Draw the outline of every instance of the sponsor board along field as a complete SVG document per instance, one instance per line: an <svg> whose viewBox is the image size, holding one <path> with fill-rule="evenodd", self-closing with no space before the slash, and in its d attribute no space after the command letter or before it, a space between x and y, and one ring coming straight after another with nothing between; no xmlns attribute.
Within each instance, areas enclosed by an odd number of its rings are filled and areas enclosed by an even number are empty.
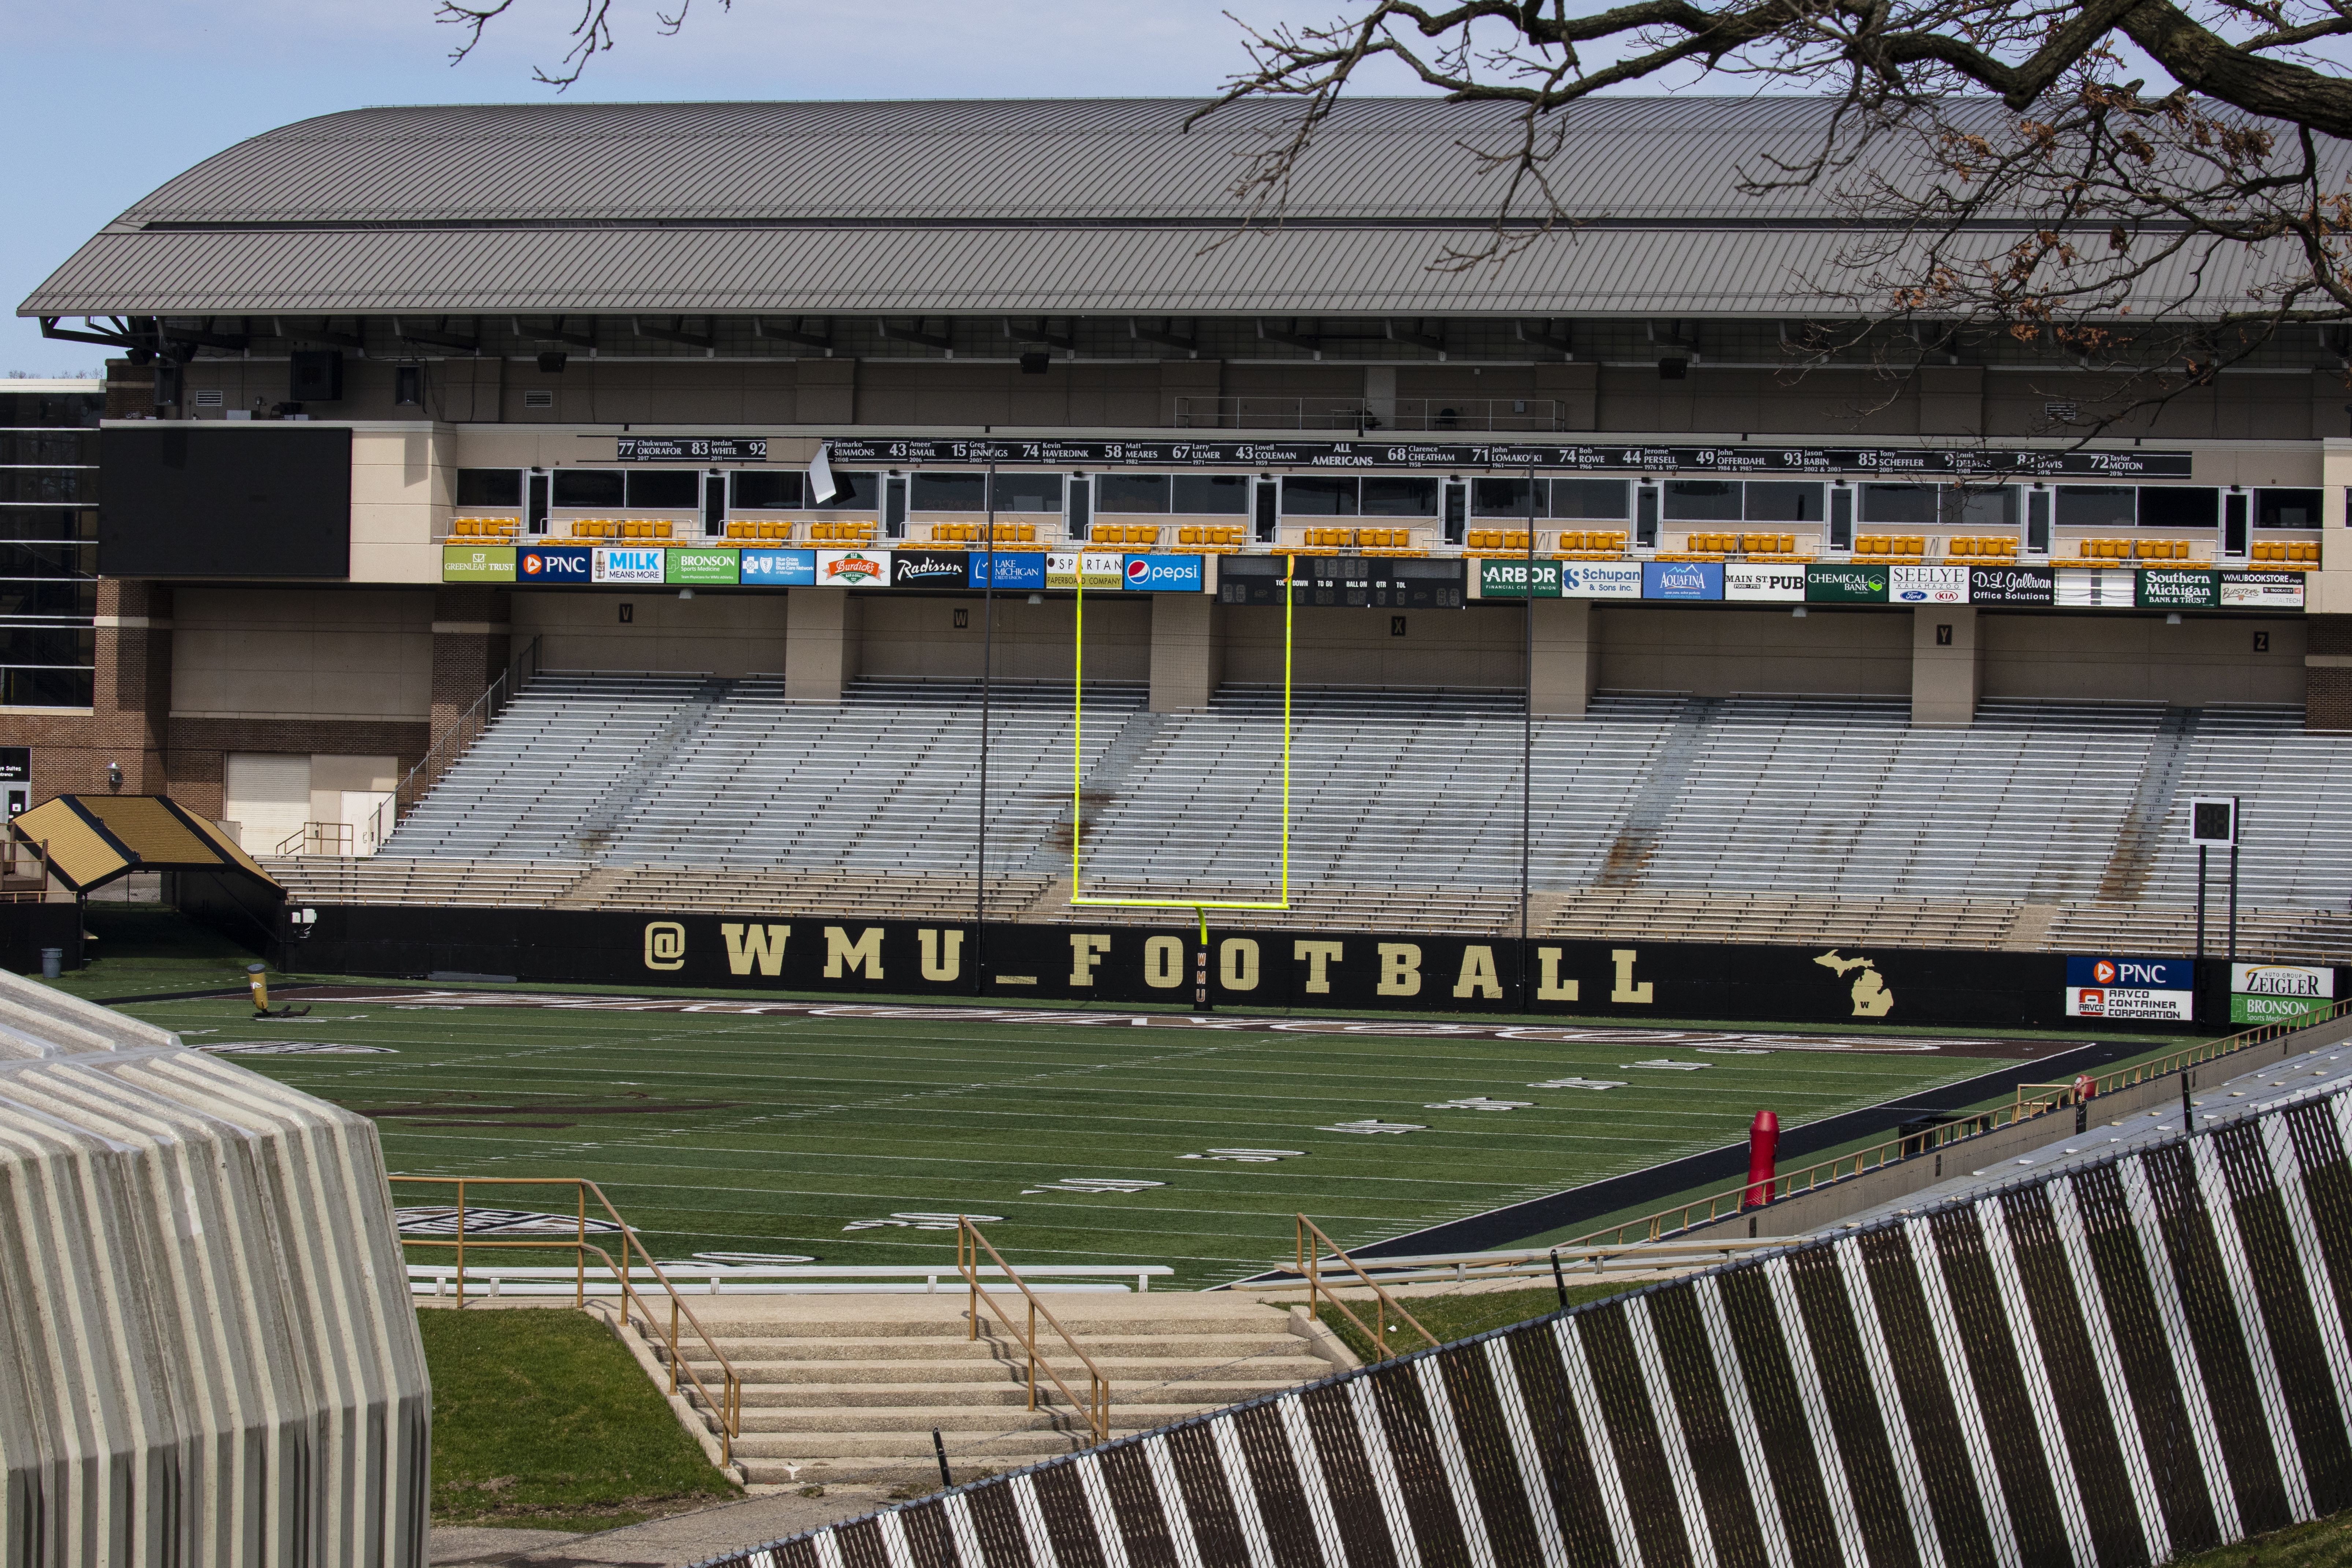
<svg viewBox="0 0 2352 1568"><path fill-rule="evenodd" d="M124 1004L127 1011L373 1119L396 1174L593 1178L664 1259L708 1252L777 1255L841 1265L952 1263L954 1214L991 1216L987 1233L1015 1263L1166 1262L1188 1288L1242 1279L1289 1256L1295 1212L1307 1212L1341 1245L1360 1246L1738 1141L1759 1108L1792 1127L2063 1049L2069 1040L1600 1026L1155 1015L798 1001L461 991L422 987L314 987L308 1016L257 1022L245 1001L213 997ZM566 1208L558 1195L499 1190L475 1201ZM406 1188L403 1205L440 1199Z"/></svg>

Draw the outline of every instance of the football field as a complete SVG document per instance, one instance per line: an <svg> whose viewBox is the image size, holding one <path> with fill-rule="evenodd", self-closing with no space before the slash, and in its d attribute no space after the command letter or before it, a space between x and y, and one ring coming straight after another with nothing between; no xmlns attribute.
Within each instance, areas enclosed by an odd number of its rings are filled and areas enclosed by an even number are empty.
<svg viewBox="0 0 2352 1568"><path fill-rule="evenodd" d="M944 1216L971 1213L1013 1262L1165 1262L1189 1288L1239 1279L1288 1258L1295 1213L1307 1212L1343 1246L1359 1246L1738 1140L1759 1108L1793 1126L2000 1067L1960 1042L1548 1026L1466 1028L1391 1020L1186 1021L978 1009L800 1005L794 1012L670 999L641 1011L622 999L397 990L314 1003L307 1018L256 1023L244 1001L213 998L131 1004L125 1009L267 1075L370 1116L396 1174L593 1177L663 1259L711 1251L810 1256L825 1264L941 1264L954 1256ZM557 1194L487 1200L559 1207ZM445 1201L407 1188L402 1204Z"/></svg>

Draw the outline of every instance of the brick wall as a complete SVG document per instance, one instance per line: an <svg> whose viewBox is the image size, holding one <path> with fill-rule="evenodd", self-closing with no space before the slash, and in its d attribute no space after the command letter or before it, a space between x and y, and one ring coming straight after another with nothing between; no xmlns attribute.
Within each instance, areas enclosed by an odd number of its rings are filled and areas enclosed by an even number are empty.
<svg viewBox="0 0 2352 1568"><path fill-rule="evenodd" d="M2312 730L2352 731L2352 663L2328 664L2314 662L2307 665L2305 679L2306 727ZM2352 660L2352 616L2314 616L2307 617L2307 658L2312 660Z"/></svg>

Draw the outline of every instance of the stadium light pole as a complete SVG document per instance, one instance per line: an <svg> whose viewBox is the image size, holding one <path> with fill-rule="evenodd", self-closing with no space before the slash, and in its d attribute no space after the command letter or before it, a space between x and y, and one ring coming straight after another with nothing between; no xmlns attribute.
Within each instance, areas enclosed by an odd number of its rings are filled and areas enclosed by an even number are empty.
<svg viewBox="0 0 2352 1568"><path fill-rule="evenodd" d="M994 531L996 462L989 462L985 481L983 548L981 556L983 566L983 648L978 798L976 811L976 841L973 973L972 985L975 995L984 994L986 804L992 709L992 595L996 550Z"/></svg>

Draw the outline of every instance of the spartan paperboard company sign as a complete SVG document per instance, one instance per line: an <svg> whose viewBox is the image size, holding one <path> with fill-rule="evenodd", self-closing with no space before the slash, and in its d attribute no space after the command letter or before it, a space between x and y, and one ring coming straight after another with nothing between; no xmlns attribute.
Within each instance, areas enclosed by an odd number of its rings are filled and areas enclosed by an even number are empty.
<svg viewBox="0 0 2352 1568"><path fill-rule="evenodd" d="M2303 574L2288 573L2227 572L2221 574L2218 597L2221 607L2289 610L2302 610L2306 600Z"/></svg>
<svg viewBox="0 0 2352 1568"><path fill-rule="evenodd" d="M747 549L740 552L740 581L744 584L811 585L816 583L816 552L813 550L761 550Z"/></svg>
<svg viewBox="0 0 2352 1568"><path fill-rule="evenodd" d="M1050 552L1045 553L1045 586L1058 589L1119 590L1125 586L1124 554L1117 552Z"/></svg>
<svg viewBox="0 0 2352 1568"><path fill-rule="evenodd" d="M1888 567L1856 564L1813 564L1806 566L1806 598L1814 603L1876 604L1887 602L1889 586Z"/></svg>
<svg viewBox="0 0 2352 1568"><path fill-rule="evenodd" d="M2137 604L2142 607L2174 609L2211 608L2218 604L2219 574L2211 571L2160 569L2138 572Z"/></svg>
<svg viewBox="0 0 2352 1568"><path fill-rule="evenodd" d="M1979 605L2011 605L2051 606L2056 603L2056 574L2052 568L2034 566L1969 567L1969 600Z"/></svg>
<svg viewBox="0 0 2352 1568"><path fill-rule="evenodd" d="M2132 571L2108 571L2080 569L2061 569L2056 572L2056 604L2065 607L2135 607L2137 602L2136 579L2139 574Z"/></svg>
<svg viewBox="0 0 2352 1568"><path fill-rule="evenodd" d="M968 585L967 557L963 552L901 550L890 552L891 585L898 587L961 589Z"/></svg>
<svg viewBox="0 0 2352 1568"><path fill-rule="evenodd" d="M1970 587L1969 567L1951 565L1896 564L1886 567L1889 603L1917 605L1961 605L1969 603Z"/></svg>
<svg viewBox="0 0 2352 1568"><path fill-rule="evenodd" d="M675 548L667 551L667 580L670 584L730 585L739 582L739 552L731 550Z"/></svg>
<svg viewBox="0 0 2352 1568"><path fill-rule="evenodd" d="M2334 1001L2335 972L2332 967L2272 963L2231 963L2231 1021L2247 1025L2299 1021L2327 1009Z"/></svg>
<svg viewBox="0 0 2352 1568"><path fill-rule="evenodd" d="M1801 565L1778 566L1735 563L1724 566L1724 599L1734 602L1801 603L1806 597L1806 571Z"/></svg>
<svg viewBox="0 0 2352 1568"><path fill-rule="evenodd" d="M2070 1017L2188 1022L2194 1018L2194 965L2191 960L2069 956L2066 960L2066 1016Z"/></svg>
<svg viewBox="0 0 2352 1568"><path fill-rule="evenodd" d="M1650 562L1643 563L1643 598L1653 600L1685 601L1719 600L1724 596L1723 565L1713 563Z"/></svg>
<svg viewBox="0 0 2352 1568"><path fill-rule="evenodd" d="M593 581L600 583L638 584L659 584L667 580L666 550L657 548L597 546L593 551Z"/></svg>
<svg viewBox="0 0 2352 1568"><path fill-rule="evenodd" d="M2062 1027L2067 963L2061 955L1856 947L1529 942L1524 954L1509 938L1447 933L1212 930L1207 942L1212 1005L1268 1008L1404 1010L1454 1014L1549 1014L1642 1022L1696 1017L1990 1027ZM893 921L827 914L729 915L670 912L323 905L304 961L324 973L410 974L442 969L516 975L529 983L635 984L1011 1003L1192 1004L1197 929ZM1444 1024L1381 1019L1347 1026L1413 1035L1443 1034Z"/></svg>
<svg viewBox="0 0 2352 1568"><path fill-rule="evenodd" d="M517 577L517 548L510 546L469 546L444 545L442 557L443 581L459 583L512 583Z"/></svg>
<svg viewBox="0 0 2352 1568"><path fill-rule="evenodd" d="M1556 563L1559 596L1570 598L1604 599L1639 599L1643 596L1644 578L1643 563L1629 562L1564 562Z"/></svg>
<svg viewBox="0 0 2352 1568"><path fill-rule="evenodd" d="M817 585L849 588L887 587L890 584L890 551L816 551L815 574Z"/></svg>
<svg viewBox="0 0 2352 1568"><path fill-rule="evenodd" d="M547 546L524 547L519 552L517 581L520 583L583 584L593 581L591 547Z"/></svg>

